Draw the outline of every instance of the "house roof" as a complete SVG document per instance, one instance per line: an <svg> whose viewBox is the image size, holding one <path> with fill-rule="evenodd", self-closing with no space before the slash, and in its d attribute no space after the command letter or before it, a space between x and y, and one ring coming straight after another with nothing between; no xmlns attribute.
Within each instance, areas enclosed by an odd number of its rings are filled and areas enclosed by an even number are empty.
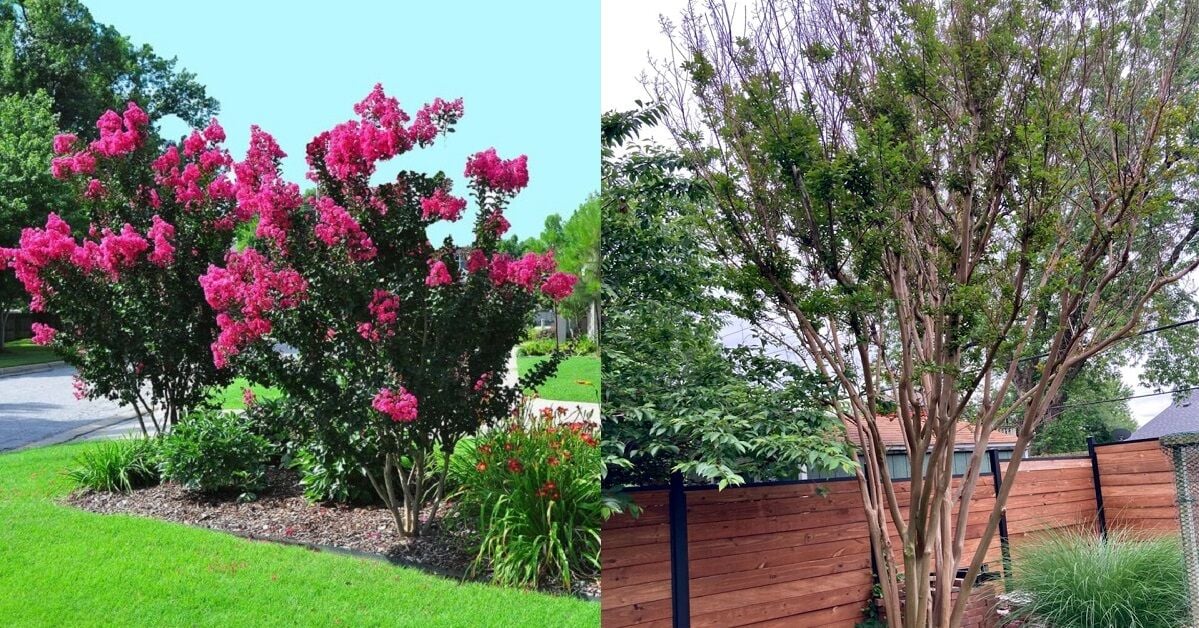
<svg viewBox="0 0 1199 628"><path fill-rule="evenodd" d="M1138 439L1157 438L1164 435L1188 432L1199 432L1199 390L1191 392L1187 398L1180 402L1175 402L1131 434L1130 439Z"/></svg>
<svg viewBox="0 0 1199 628"><path fill-rule="evenodd" d="M888 449L905 449L905 443L901 423L896 415L880 415L876 420L880 436ZM957 449L972 449L971 445L974 441L974 425L964 421L959 421L956 428L955 445ZM1011 449L1017 439L1016 435L996 430L991 433L988 444L988 449ZM850 441L855 445L862 446L856 428L847 422L846 426Z"/></svg>

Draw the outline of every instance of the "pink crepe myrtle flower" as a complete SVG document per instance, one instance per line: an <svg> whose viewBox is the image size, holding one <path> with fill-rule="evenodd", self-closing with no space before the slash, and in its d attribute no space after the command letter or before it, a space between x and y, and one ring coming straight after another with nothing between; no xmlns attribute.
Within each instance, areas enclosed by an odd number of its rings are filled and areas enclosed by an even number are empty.
<svg viewBox="0 0 1199 628"><path fill-rule="evenodd" d="M81 151L69 156L58 157L51 160L51 173L53 177L60 180L65 179L74 174L90 174L95 170L96 164L96 158L90 153L85 151Z"/></svg>
<svg viewBox="0 0 1199 628"><path fill-rule="evenodd" d="M203 135L197 130L193 130L191 134L183 140L184 155L189 156L193 156L198 154L205 149L207 143Z"/></svg>
<svg viewBox="0 0 1199 628"><path fill-rule="evenodd" d="M448 194L442 188L438 188L433 195L421 200L422 219L436 218L452 222L459 220L467 204L466 200Z"/></svg>
<svg viewBox="0 0 1199 628"><path fill-rule="evenodd" d="M307 282L294 269L273 267L263 255L254 249L227 253L225 267L210 266L207 273L199 279L206 301L217 313L217 323L220 333L212 348L214 363L219 369L226 366L228 359L240 353L241 349L270 332L273 327L267 315L277 310L294 308L307 299Z"/></svg>
<svg viewBox="0 0 1199 628"><path fill-rule="evenodd" d="M511 227L510 222L498 210L489 215L484 225L485 229L490 231L497 237L503 236Z"/></svg>
<svg viewBox="0 0 1199 628"><path fill-rule="evenodd" d="M243 404L248 408L252 407L257 402L255 391L249 387L244 387L242 393Z"/></svg>
<svg viewBox="0 0 1199 628"><path fill-rule="evenodd" d="M413 140L423 146L430 144L440 132L460 120L464 112L463 100L459 98L452 101L446 101L440 98L435 98L433 102L425 105L417 113L414 121L409 130L409 134Z"/></svg>
<svg viewBox="0 0 1199 628"><path fill-rule="evenodd" d="M473 389L476 392L481 392L486 388L493 376L493 372L485 372L478 378L474 384Z"/></svg>
<svg viewBox="0 0 1199 628"><path fill-rule="evenodd" d="M31 297L30 309L35 312L42 311L46 294L41 272L46 266L59 261L71 261L76 251L76 244L71 235L71 227L54 212L47 216L45 228L26 228L22 230L17 248L8 250L5 256L8 260L7 265L13 269L16 277Z"/></svg>
<svg viewBox="0 0 1199 628"><path fill-rule="evenodd" d="M440 260L429 260L429 273L425 281L426 285L432 287L449 284L453 281L444 262Z"/></svg>
<svg viewBox="0 0 1199 628"><path fill-rule="evenodd" d="M466 267L468 272L473 274L488 267L488 260L486 254L480 249L473 249L469 254Z"/></svg>
<svg viewBox="0 0 1199 628"><path fill-rule="evenodd" d="M492 257L489 268L489 276L493 284L497 286L505 283L509 280L510 268L512 261L511 256L505 253L498 253Z"/></svg>
<svg viewBox="0 0 1199 628"><path fill-rule="evenodd" d="M374 318L376 324L386 327L394 325L398 321L398 316L400 301L398 296L386 290L375 289L370 303L368 309Z"/></svg>
<svg viewBox="0 0 1199 628"><path fill-rule="evenodd" d="M122 156L133 152L139 148L145 136L142 129L149 123L149 117L135 103L129 102L123 115L110 109L98 119L96 125L99 131L99 138L90 144L89 148L96 153L109 158Z"/></svg>
<svg viewBox="0 0 1199 628"><path fill-rule="evenodd" d="M106 228L102 230L98 251L99 255L98 263L99 267L106 271L113 280L117 279L121 271L132 267L136 262L138 257L150 247L150 243L127 222L118 234Z"/></svg>
<svg viewBox="0 0 1199 628"><path fill-rule="evenodd" d="M326 246L333 247L344 244L349 255L354 261L366 261L376 256L377 252L375 245L359 224L346 209L336 204L330 197L322 196L315 202L315 208L318 214L318 222L314 229L315 234Z"/></svg>
<svg viewBox="0 0 1199 628"><path fill-rule="evenodd" d="M371 342L379 342L382 336L372 322L363 322L358 324L356 329L358 333L362 338Z"/></svg>
<svg viewBox="0 0 1199 628"><path fill-rule="evenodd" d="M418 416L418 402L416 397L401 386L394 390L389 388L381 388L372 401L372 408L387 416L396 422L411 422L416 420Z"/></svg>
<svg viewBox="0 0 1199 628"><path fill-rule="evenodd" d="M552 250L542 255L532 252L528 252L520 259L511 263L508 267L507 281L525 289L531 291L544 275L555 270L556 266Z"/></svg>
<svg viewBox="0 0 1199 628"><path fill-rule="evenodd" d="M34 322L31 327L33 333L32 342L35 344L45 346L52 343L57 332L53 327L40 323Z"/></svg>
<svg viewBox="0 0 1199 628"><path fill-rule="evenodd" d="M465 176L470 177L478 184L499 192L511 195L526 187L528 183L527 156L523 155L511 160L504 160L498 157L495 148L490 148L474 155L468 159L464 173Z"/></svg>
<svg viewBox="0 0 1199 628"><path fill-rule="evenodd" d="M173 263L175 248L171 242L175 235L175 227L155 214L152 218L152 225L146 235L153 243L153 249L149 257L149 261L157 266L164 267Z"/></svg>
<svg viewBox="0 0 1199 628"><path fill-rule="evenodd" d="M101 181L93 178L88 183L83 193L83 196L88 199L97 200L104 198L107 193L107 189Z"/></svg>
<svg viewBox="0 0 1199 628"><path fill-rule="evenodd" d="M78 140L78 138L75 134L67 133L63 133L55 136L53 142L53 152L58 155L63 155L70 152Z"/></svg>
<svg viewBox="0 0 1199 628"><path fill-rule="evenodd" d="M226 138L226 135L224 130L218 122L217 118L212 117L203 132L204 137L211 143L216 144L224 142Z"/></svg>
<svg viewBox="0 0 1199 628"><path fill-rule="evenodd" d="M560 301L566 298L572 294L578 278L574 275L562 272L556 272L549 276L541 287L541 291L555 301Z"/></svg>
<svg viewBox="0 0 1199 628"><path fill-rule="evenodd" d="M76 400L82 400L88 397L90 393L90 385L80 376L77 374L72 377L73 395Z"/></svg>

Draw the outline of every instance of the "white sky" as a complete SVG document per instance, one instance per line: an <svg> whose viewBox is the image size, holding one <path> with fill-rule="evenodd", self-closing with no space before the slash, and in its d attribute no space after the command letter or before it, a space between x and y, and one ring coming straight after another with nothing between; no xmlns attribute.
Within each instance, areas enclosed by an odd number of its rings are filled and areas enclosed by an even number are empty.
<svg viewBox="0 0 1199 628"><path fill-rule="evenodd" d="M647 100L647 94L639 79L648 67L647 58L651 55L657 59L667 56L670 44L660 30L659 16L666 15L675 22L686 6L688 0L602 0L601 6L601 111L631 109L636 99ZM1172 403L1170 394L1129 401L1129 408L1138 424L1143 424ZM1121 369L1124 381L1132 388L1135 395L1154 392L1139 385L1140 367L1131 366ZM652 136L660 141L666 141L665 134L657 133ZM732 325L724 333L740 329L741 325Z"/></svg>

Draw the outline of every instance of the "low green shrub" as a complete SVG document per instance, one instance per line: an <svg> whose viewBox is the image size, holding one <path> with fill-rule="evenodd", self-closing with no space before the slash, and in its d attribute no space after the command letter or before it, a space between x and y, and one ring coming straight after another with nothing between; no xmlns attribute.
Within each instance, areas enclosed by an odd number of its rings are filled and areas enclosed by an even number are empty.
<svg viewBox="0 0 1199 628"><path fill-rule="evenodd" d="M1188 625L1188 606L1185 568L1180 540L1176 537L1137 538L1126 533L1110 532L1106 541L1090 533L1068 532L1049 535L1039 542L1017 550L1013 567L1015 590L1019 591L1019 605L1008 618L1034 620L1056 628L1170 628Z"/></svg>
<svg viewBox="0 0 1199 628"><path fill-rule="evenodd" d="M75 460L76 466L68 471L67 475L79 488L112 492L128 492L138 488L155 485L159 482L158 463L158 454L155 440L138 437L101 441L83 450Z"/></svg>
<svg viewBox="0 0 1199 628"><path fill-rule="evenodd" d="M577 355L589 355L597 353L599 349L598 344L590 338L585 336L577 339L572 342L571 347L572 351Z"/></svg>
<svg viewBox="0 0 1199 628"><path fill-rule="evenodd" d="M273 452L271 444L263 437L253 432L247 418L239 414L206 409L194 412L178 424L164 440L161 449L161 469L163 479L177 482L189 490L211 493L237 491L246 499L261 487L267 465Z"/></svg>
<svg viewBox="0 0 1199 628"><path fill-rule="evenodd" d="M300 482L305 498L312 503L328 502L350 504L368 504L380 501L369 480L358 464L346 457L336 455L320 444L316 443L307 445L296 450L290 461L289 466L300 474Z"/></svg>
<svg viewBox="0 0 1199 628"><path fill-rule="evenodd" d="M540 356L549 355L553 353L557 347L557 344L553 338L543 338L545 339L528 340L520 344L518 349L519 355L526 356Z"/></svg>
<svg viewBox="0 0 1199 628"><path fill-rule="evenodd" d="M450 474L459 488L458 510L476 521L477 545L474 573L490 567L495 583L508 586L536 587L555 580L568 590L576 578L598 574L602 504L599 482L600 460L595 425L582 421L567 422L564 417L549 414L514 420L506 428L489 431L461 448L451 460Z"/></svg>

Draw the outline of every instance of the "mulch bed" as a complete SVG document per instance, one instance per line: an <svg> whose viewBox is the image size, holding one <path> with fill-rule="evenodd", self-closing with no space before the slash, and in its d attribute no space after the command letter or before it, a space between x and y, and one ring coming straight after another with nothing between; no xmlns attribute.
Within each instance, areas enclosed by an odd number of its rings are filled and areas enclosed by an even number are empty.
<svg viewBox="0 0 1199 628"><path fill-rule="evenodd" d="M303 496L296 473L290 470L273 468L267 471L266 485L254 501L238 502L235 496L225 497L195 494L172 482L127 493L78 491L65 498L66 503L87 511L103 514L133 514L231 533L244 537L345 550L378 556L395 563L416 567L453 578L464 578L473 557L466 549L465 533L446 529L436 524L427 536L406 539L397 534L391 513L382 507L309 504ZM580 583L572 593L586 597L598 597L598 582ZM547 591L562 593L560 588Z"/></svg>

